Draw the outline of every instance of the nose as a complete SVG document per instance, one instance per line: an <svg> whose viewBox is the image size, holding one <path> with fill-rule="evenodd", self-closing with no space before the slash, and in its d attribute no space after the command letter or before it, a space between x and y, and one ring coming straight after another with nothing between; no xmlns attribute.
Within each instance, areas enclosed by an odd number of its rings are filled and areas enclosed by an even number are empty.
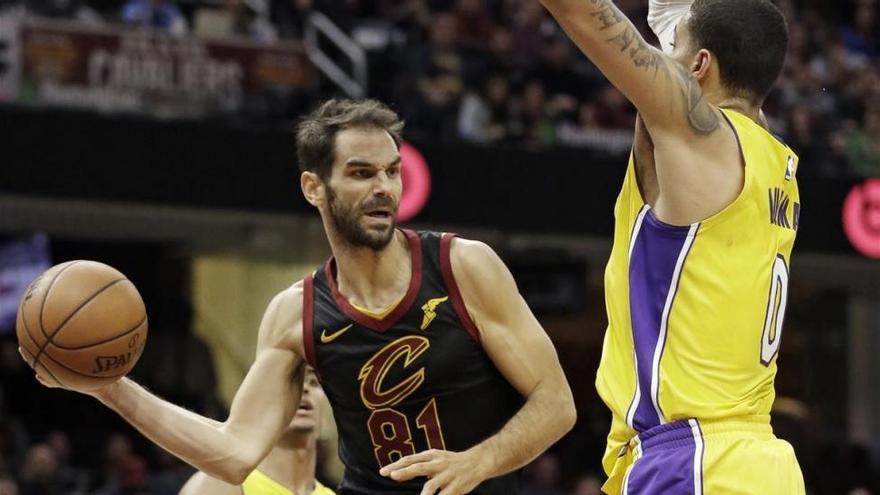
<svg viewBox="0 0 880 495"><path fill-rule="evenodd" d="M388 175L384 170L376 175L376 180L374 184L373 192L375 196L384 197L391 197L391 191L394 185L394 179Z"/></svg>

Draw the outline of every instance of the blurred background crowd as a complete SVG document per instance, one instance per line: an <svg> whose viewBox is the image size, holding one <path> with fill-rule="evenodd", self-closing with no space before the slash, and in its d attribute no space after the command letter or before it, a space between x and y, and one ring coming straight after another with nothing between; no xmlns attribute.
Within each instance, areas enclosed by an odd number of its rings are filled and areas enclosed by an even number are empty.
<svg viewBox="0 0 880 495"><path fill-rule="evenodd" d="M536 0L0 0L0 11L17 11L29 16L67 20L80 25L163 31L175 36L247 40L266 45L303 40L310 13L323 12L367 53L367 95L388 103L406 118L408 140L534 151L561 148L587 148L596 153L624 155L631 145L635 110L574 47ZM791 43L785 71L764 109L773 130L799 154L805 166L799 176L859 178L880 177L880 16L878 0L778 0L790 23ZM174 494L192 472L191 468L158 449L88 397L42 389L19 358L10 325L0 335L0 495L75 494L115 495ZM192 304L139 285L146 298L163 302L152 305L150 342L134 377L165 398L214 418L225 417L223 402L215 396L214 358L207 346L192 333ZM818 415L800 400L779 400L773 424L778 434L795 444L812 494L880 495L880 477L868 448L826 433L843 431L836 423L819 438L816 422L843 418ZM573 433L525 469L526 495L597 495L603 479L599 463L609 418L593 396ZM796 361L785 362L791 373L781 380L783 393L801 398L821 395L822 386L801 384L798 377L811 374L830 391L834 373L811 370L808 346L828 348L825 321L841 321L843 302L838 292L830 297L810 287L793 296L801 310L786 324L817 329L804 332ZM286 126L321 99L340 92L323 78L270 115L269 124ZM596 356L585 359L561 349L561 358L580 386L591 388ZM650 40L645 0L618 0L618 4ZM77 251L68 245L53 245L56 260L94 256L93 251ZM340 473L322 462L320 477L332 484ZM591 292L591 313L601 321L600 292ZM334 455L330 441L322 444L324 459ZM601 336L602 322L593 321L589 330ZM90 410L87 419L70 411ZM825 304L822 314L812 311Z"/></svg>
<svg viewBox="0 0 880 495"><path fill-rule="evenodd" d="M124 0L1 0L0 6L22 5L35 16L72 18L81 23L144 26L180 35L248 38L260 43L302 39L309 14L316 10L328 16L368 52L369 95L391 104L407 119L409 138L535 147L594 147L619 152L629 147L635 110L574 47L536 0ZM877 0L779 0L790 24L791 44L785 72L764 108L774 131L800 153L802 160L817 164L805 172L826 175L874 176L880 174L880 26ZM623 0L617 2L649 39L654 38L646 24L647 1ZM307 99L305 105L334 91L325 84ZM302 112L302 105L290 108L284 117L294 119Z"/></svg>

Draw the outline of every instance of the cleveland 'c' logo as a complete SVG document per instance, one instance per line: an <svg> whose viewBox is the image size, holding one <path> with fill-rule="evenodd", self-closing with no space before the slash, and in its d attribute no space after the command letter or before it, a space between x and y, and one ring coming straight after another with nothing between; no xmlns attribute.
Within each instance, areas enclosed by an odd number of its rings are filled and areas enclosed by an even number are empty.
<svg viewBox="0 0 880 495"><path fill-rule="evenodd" d="M384 379L392 367L401 360L400 365L405 369L409 368L412 363L430 347L430 342L426 337L412 335L403 337L388 344L369 359L360 370L358 378L361 382L360 392L363 403L371 409L377 409L392 406L400 402L415 391L425 381L425 368L421 367L398 384L385 388Z"/></svg>

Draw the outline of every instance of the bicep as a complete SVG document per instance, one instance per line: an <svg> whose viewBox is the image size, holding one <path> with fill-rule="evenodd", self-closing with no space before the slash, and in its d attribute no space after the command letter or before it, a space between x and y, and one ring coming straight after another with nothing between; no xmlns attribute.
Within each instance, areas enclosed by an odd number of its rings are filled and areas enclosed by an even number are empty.
<svg viewBox="0 0 880 495"><path fill-rule="evenodd" d="M506 297L509 303L506 316L494 318L485 317L482 324L477 321L481 331L481 340L484 350L504 377L524 396L528 396L540 384L561 377L561 371L555 349L551 341L522 298Z"/></svg>
<svg viewBox="0 0 880 495"><path fill-rule="evenodd" d="M609 0L544 0L545 4L569 36L614 85L636 106L649 128L682 133L686 135L702 136L713 133L720 127L720 114L704 97L699 83L687 69L673 59L647 43L630 20Z"/></svg>
<svg viewBox="0 0 880 495"><path fill-rule="evenodd" d="M512 275L497 255L484 245L471 243L470 256L454 251L452 267L460 288L464 302L479 330L481 342L486 353L505 378L524 396L528 396L541 382L564 380L554 346L520 294ZM455 240L457 244L470 241Z"/></svg>

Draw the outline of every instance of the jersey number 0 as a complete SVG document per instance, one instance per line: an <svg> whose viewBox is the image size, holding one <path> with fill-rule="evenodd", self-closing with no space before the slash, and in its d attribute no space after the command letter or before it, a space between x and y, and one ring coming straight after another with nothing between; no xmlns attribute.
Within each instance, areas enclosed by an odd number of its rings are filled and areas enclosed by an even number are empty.
<svg viewBox="0 0 880 495"><path fill-rule="evenodd" d="M779 253L774 261L766 314L761 345L761 362L765 367L769 365L778 352L780 344L787 301L789 277L789 272L784 257Z"/></svg>

